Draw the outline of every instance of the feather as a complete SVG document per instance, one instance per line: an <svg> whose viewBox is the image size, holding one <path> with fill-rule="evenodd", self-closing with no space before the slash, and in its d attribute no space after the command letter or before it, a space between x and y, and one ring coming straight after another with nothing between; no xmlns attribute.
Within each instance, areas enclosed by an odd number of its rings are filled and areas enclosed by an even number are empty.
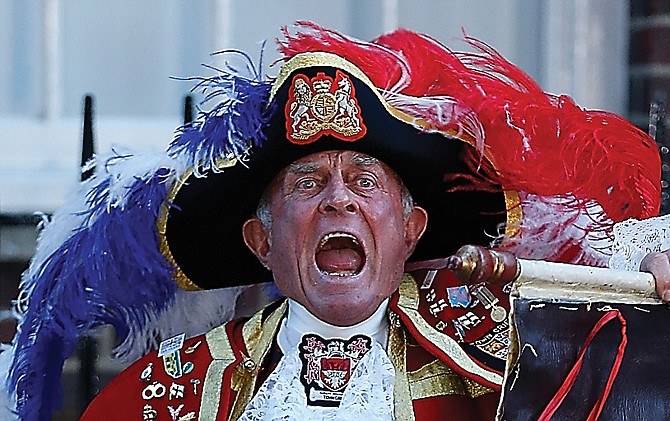
<svg viewBox="0 0 670 421"><path fill-rule="evenodd" d="M38 250L22 281L19 307L24 309L14 342L15 348L11 370L8 379L10 391L16 395L16 408L22 420L48 419L61 402L61 374L64 361L73 351L79 337L104 324L112 324L121 340L136 336L153 314L159 312L174 300L176 286L172 280L172 268L160 252L155 225L166 197L168 187L175 180L179 164L165 157L152 158L145 156L118 155L98 162L96 175L83 184L73 205L58 211L38 241Z"/></svg>
<svg viewBox="0 0 670 421"><path fill-rule="evenodd" d="M326 51L346 58L363 70L377 88L394 92L400 92L407 83L408 71L403 60L393 51L377 44L352 38L307 21L299 21L294 24L301 31L292 36L286 27L282 28L285 39L277 40L280 52L284 55L284 60L287 60L299 53L313 51Z"/></svg>
<svg viewBox="0 0 670 421"><path fill-rule="evenodd" d="M7 421L12 421L19 420L15 407L16 401L14 394L8 390L7 383L0 384L0 419ZM9 370L14 354L14 347L6 344L0 344L0 378L7 379L9 374Z"/></svg>
<svg viewBox="0 0 670 421"><path fill-rule="evenodd" d="M215 327L234 318L235 303L240 294L252 286L241 286L214 290L198 291L185 291L177 288L174 299L158 312L148 313L144 325L131 335L126 336L125 341L119 345L115 351L115 356L126 362L131 362L136 360L157 348L161 340L184 333L186 338L189 338L203 334Z"/></svg>
<svg viewBox="0 0 670 421"><path fill-rule="evenodd" d="M197 121L186 124L177 129L175 137L169 147L168 152L171 157L186 160L187 166L193 167L195 176L203 176L206 171L220 171L217 166L217 161L223 157L230 159L236 158L243 161L252 146L261 146L266 137L263 130L274 110L268 103L271 86L270 82L262 80L260 69L256 69L248 55L235 50L224 50L218 55L242 57L245 62L244 71L227 65L221 69L209 67L217 72L216 76L204 78L192 78L200 81L195 89L201 89L205 97L203 103L215 100L219 102L209 111L200 111Z"/></svg>
<svg viewBox="0 0 670 421"><path fill-rule="evenodd" d="M172 280L173 268L160 251L156 223L166 203L168 190L189 167L194 167L196 175L201 175L208 170L217 171L216 163L219 158L244 158L251 146L261 144L265 138L262 130L273 110L267 105L271 83L261 78L262 61L257 68L245 54L234 51L223 51L222 57L243 57L243 69L239 70L227 64L213 77L200 78L197 87L206 94L204 102L219 101L210 111L200 111L198 121L179 127L166 155L145 156L114 152L110 158L94 160L96 172L45 226L38 240L36 253L22 278L18 306L22 311L12 350L12 360L7 383L9 393L15 397L17 414L24 420L47 419L60 406L62 398L61 377L64 360L72 353L79 337L107 324L114 326L120 343L114 354L126 362L137 358L155 347L163 339L182 332L194 337L231 318L235 301L244 288L192 293L181 292Z"/></svg>
<svg viewBox="0 0 670 421"><path fill-rule="evenodd" d="M521 226L522 234L517 237L505 238L499 246L501 249L512 250L516 257L533 260L551 260L565 262L579 262L586 265L597 266L606 266L609 256L609 249L611 242L608 235L609 227L612 222L607 219L600 205L592 201L586 202L564 195L548 197L521 193L521 199L524 215L523 222Z"/></svg>

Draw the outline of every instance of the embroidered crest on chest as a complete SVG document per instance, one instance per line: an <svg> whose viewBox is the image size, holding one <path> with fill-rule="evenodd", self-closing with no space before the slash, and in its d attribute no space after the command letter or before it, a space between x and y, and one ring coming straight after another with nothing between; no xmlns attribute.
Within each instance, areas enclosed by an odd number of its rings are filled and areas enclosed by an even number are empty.
<svg viewBox="0 0 670 421"><path fill-rule="evenodd" d="M363 335L357 335L348 340L340 339L334 339L326 340L315 334L304 335L299 346L299 354L302 365L301 375L300 379L305 388L308 405L313 406L322 406L337 407L341 401L346 387L356 366L367 352L371 349L372 339Z"/></svg>

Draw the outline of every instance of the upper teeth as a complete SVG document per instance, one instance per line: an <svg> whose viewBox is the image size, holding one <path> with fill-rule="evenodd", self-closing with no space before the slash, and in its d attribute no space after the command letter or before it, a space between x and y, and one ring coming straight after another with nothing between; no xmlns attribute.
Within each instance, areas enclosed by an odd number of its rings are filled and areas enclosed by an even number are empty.
<svg viewBox="0 0 670 421"><path fill-rule="evenodd" d="M350 239L353 243L357 245L359 244L356 238L352 235L347 233L340 232L336 232L334 233L330 233L325 236L321 241L319 245L319 247L323 247L330 239L337 238L346 238Z"/></svg>

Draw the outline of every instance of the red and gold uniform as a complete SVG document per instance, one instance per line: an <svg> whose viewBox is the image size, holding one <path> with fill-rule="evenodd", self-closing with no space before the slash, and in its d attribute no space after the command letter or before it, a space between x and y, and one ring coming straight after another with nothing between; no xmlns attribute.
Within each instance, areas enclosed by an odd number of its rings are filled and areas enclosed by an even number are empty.
<svg viewBox="0 0 670 421"><path fill-rule="evenodd" d="M206 334L186 340L178 351L159 357L156 350L136 362L113 380L93 402L83 416L82 420L111 419L178 420L235 420L240 416L260 385L274 368L282 356L275 339L279 326L287 311L286 301L280 301L272 304L250 318L233 320L212 330ZM487 309L475 302L468 308L446 307L442 312L430 311L430 306L458 282L444 270L435 275L406 276L399 290L391 297L388 313L390 320L387 353L395 368L394 409L396 420L440 420L447 416L460 420L492 420L498 404L501 374L472 355L471 349L486 349L474 344L499 326L486 317ZM433 326L451 326L457 318L469 313L469 320L479 319L478 332L468 327L463 341L445 329L441 332ZM431 288L426 288L426 278L432 278Z"/></svg>

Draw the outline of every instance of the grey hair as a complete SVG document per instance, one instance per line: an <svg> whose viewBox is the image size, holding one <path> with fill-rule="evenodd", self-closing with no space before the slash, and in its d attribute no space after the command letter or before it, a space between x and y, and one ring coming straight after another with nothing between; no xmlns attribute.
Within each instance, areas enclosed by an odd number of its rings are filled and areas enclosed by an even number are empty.
<svg viewBox="0 0 670 421"><path fill-rule="evenodd" d="M269 196L269 192L267 188L263 193L260 199L255 213L256 217L261 223L266 230L270 230L272 219L270 205Z"/></svg>

